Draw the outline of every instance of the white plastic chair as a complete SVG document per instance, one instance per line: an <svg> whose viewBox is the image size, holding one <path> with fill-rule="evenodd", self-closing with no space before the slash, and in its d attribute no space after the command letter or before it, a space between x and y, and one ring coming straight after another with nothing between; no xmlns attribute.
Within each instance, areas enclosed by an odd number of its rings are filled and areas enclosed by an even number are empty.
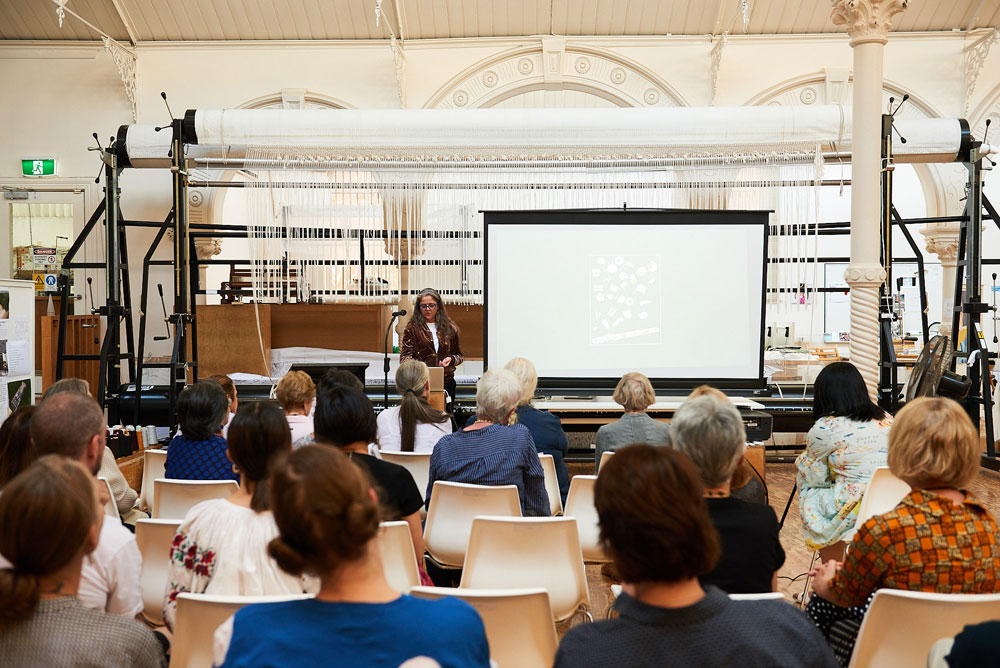
<svg viewBox="0 0 1000 668"><path fill-rule="evenodd" d="M106 488L109 495L109 500L104 507L104 511L106 515L119 521L121 520L120 513L117 506L116 500L111 489L110 484L106 478L100 477L97 479L102 482Z"/></svg>
<svg viewBox="0 0 1000 668"><path fill-rule="evenodd" d="M182 519L191 508L201 502L206 500L229 497L239 489L239 484L232 480L212 481L199 481L158 478L153 481L154 496L153 517L159 519Z"/></svg>
<svg viewBox="0 0 1000 668"><path fill-rule="evenodd" d="M474 517L481 515L521 517L521 507L516 485L496 486L484 486L453 482L435 481L424 529L424 539L426 550L433 559L444 567L461 568L464 562Z"/></svg>
<svg viewBox="0 0 1000 668"><path fill-rule="evenodd" d="M764 592L760 593L727 594L731 600L741 601L754 600L785 600L785 595L781 592Z"/></svg>
<svg viewBox="0 0 1000 668"><path fill-rule="evenodd" d="M583 558L579 543L576 520L571 517L546 518L530 517L477 517L473 520L468 551L465 559L460 587L478 589L518 589L542 587L548 590L553 619L560 622L582 612L590 617L590 600Z"/></svg>
<svg viewBox="0 0 1000 668"><path fill-rule="evenodd" d="M549 500L551 516L562 515L563 509L553 455L538 454L543 471L545 487Z"/></svg>
<svg viewBox="0 0 1000 668"><path fill-rule="evenodd" d="M431 453L420 453L396 451L380 451L381 458L385 461L400 465L407 469L413 478L419 490L422 499L426 500L425 497L429 479L429 466Z"/></svg>
<svg viewBox="0 0 1000 668"><path fill-rule="evenodd" d="M177 596L176 619L171 647L170 668L210 668L213 664L213 638L218 627L245 605L311 598L313 595L281 596L219 596L200 594L182 593Z"/></svg>
<svg viewBox="0 0 1000 668"><path fill-rule="evenodd" d="M607 463L614 454L614 451L606 451L602 453L598 468L598 474L601 468Z"/></svg>
<svg viewBox="0 0 1000 668"><path fill-rule="evenodd" d="M883 514L893 509L911 490L910 485L895 476L888 467L880 467L875 470L861 501L855 526L856 530L868 519L874 516Z"/></svg>
<svg viewBox="0 0 1000 668"><path fill-rule="evenodd" d="M582 475L576 475L571 480L564 516L577 518L579 539L585 561L602 562L610 561L600 544L599 537L598 515L594 503L594 487L598 476Z"/></svg>
<svg viewBox="0 0 1000 668"><path fill-rule="evenodd" d="M165 464L168 450L162 449L145 449L143 455L143 470L140 491L140 507L151 512L154 506L154 493L153 481L158 478L163 478L165 474Z"/></svg>
<svg viewBox="0 0 1000 668"><path fill-rule="evenodd" d="M1000 594L940 594L887 589L880 589L876 593L861 625L849 668L900 668L925 665L930 649L940 637L957 635L964 626L1000 618Z"/></svg>
<svg viewBox="0 0 1000 668"><path fill-rule="evenodd" d="M170 550L173 539L181 523L180 519L138 519L135 525L135 539L142 556L141 585L144 609L142 613L146 620L155 625L163 624L162 613L166 595Z"/></svg>
<svg viewBox="0 0 1000 668"><path fill-rule="evenodd" d="M491 590L479 589L457 589L418 586L411 591L411 595L421 598L434 599L449 597L459 598L474 607L482 619L484 624L492 661L501 668L551 668L557 647L557 634L552 620L548 592L543 588Z"/></svg>
<svg viewBox="0 0 1000 668"><path fill-rule="evenodd" d="M403 593L409 592L412 587L420 585L420 577L412 538L410 531L409 523L405 521L381 522L378 536L380 553L386 578L391 587Z"/></svg>

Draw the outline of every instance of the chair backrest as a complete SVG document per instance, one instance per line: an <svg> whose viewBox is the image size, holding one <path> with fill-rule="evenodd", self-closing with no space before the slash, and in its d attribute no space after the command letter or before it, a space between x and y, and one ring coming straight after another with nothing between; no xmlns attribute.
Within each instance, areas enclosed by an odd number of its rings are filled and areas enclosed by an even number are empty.
<svg viewBox="0 0 1000 668"><path fill-rule="evenodd" d="M859 509L855 527L859 527L872 516L883 514L891 510L911 491L911 487L892 473L888 467L880 467L875 470L862 499Z"/></svg>
<svg viewBox="0 0 1000 668"><path fill-rule="evenodd" d="M100 477L97 479L102 482L106 488L109 496L109 500L104 507L105 514L119 521L121 519L116 500L111 489L110 484L106 478Z"/></svg>
<svg viewBox="0 0 1000 668"><path fill-rule="evenodd" d="M162 449L145 449L143 453L143 470L140 491L140 503L142 508L153 511L155 493L153 483L154 479L165 477L165 464L168 450Z"/></svg>
<svg viewBox="0 0 1000 668"><path fill-rule="evenodd" d="M162 612L165 600L168 577L169 558L172 541L181 523L181 519L138 519L135 525L135 534L136 542L142 556L141 586L144 606L143 615L147 620L155 625L162 624Z"/></svg>
<svg viewBox="0 0 1000 668"><path fill-rule="evenodd" d="M405 521L381 522L378 536L379 546L384 572L390 586L404 593L408 592L412 587L420 585L420 578L409 523Z"/></svg>
<svg viewBox="0 0 1000 668"><path fill-rule="evenodd" d="M552 665L557 647L557 634L552 620L548 594L544 588L495 590L427 587L413 588L411 595L422 598L433 599L448 597L459 598L474 607L483 620L493 662L501 668L548 668Z"/></svg>
<svg viewBox="0 0 1000 668"><path fill-rule="evenodd" d="M564 516L577 518L579 538L584 558L588 561L610 561L600 545L599 536L598 518L594 502L594 487L598 476L582 475L576 475L571 480Z"/></svg>
<svg viewBox="0 0 1000 668"><path fill-rule="evenodd" d="M786 596L781 592L765 592L761 593L753 593L731 594L728 595L731 600L784 600Z"/></svg>
<svg viewBox="0 0 1000 668"><path fill-rule="evenodd" d="M880 589L876 593L862 623L849 668L897 668L926 665L927 655L933 644L941 637L957 635L965 625L1000 619L1000 594L941 594L885 589Z"/></svg>
<svg viewBox="0 0 1000 668"><path fill-rule="evenodd" d="M201 594L182 593L177 596L177 609L169 664L171 668L210 668L213 664L213 638L218 627L245 605L311 598L313 595L281 596L220 596Z"/></svg>
<svg viewBox="0 0 1000 668"><path fill-rule="evenodd" d="M427 551L434 560L447 567L459 568L463 565L474 517L482 515L520 517L522 512L516 485L496 486L486 486L440 481L435 481L424 529L424 540Z"/></svg>
<svg viewBox="0 0 1000 668"><path fill-rule="evenodd" d="M429 479L429 473L430 453L419 453L395 451L390 452L380 451L381 458L385 461L400 465L407 469L413 478L423 499L426 495L426 491Z"/></svg>
<svg viewBox="0 0 1000 668"><path fill-rule="evenodd" d="M228 497L239 489L239 484L232 480L216 481L199 481L158 478L153 481L154 495L153 517L159 519L182 519L193 506L205 500Z"/></svg>
<svg viewBox="0 0 1000 668"><path fill-rule="evenodd" d="M476 517L473 523L460 586L464 588L483 589L517 589L543 587L548 590L553 619L561 621L573 616L582 605L589 610L590 604L585 569L577 532L577 521L571 517L546 518L530 517Z"/></svg>
<svg viewBox="0 0 1000 668"><path fill-rule="evenodd" d="M554 461L554 457L551 454L538 454L543 471L545 488L549 499L551 516L561 515L563 511L562 503Z"/></svg>
<svg viewBox="0 0 1000 668"><path fill-rule="evenodd" d="M598 467L598 474L600 470L615 453L612 451L606 451L602 453L600 461Z"/></svg>

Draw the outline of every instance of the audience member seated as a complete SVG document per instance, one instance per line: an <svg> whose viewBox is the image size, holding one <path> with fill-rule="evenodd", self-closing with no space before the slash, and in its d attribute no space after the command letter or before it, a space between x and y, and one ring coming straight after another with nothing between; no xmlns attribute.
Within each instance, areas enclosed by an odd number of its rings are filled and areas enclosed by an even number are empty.
<svg viewBox="0 0 1000 668"><path fill-rule="evenodd" d="M395 668L415 657L428 657L445 668L488 667L489 650L482 621L469 605L454 599L427 601L396 592L386 581L376 539L379 528L379 505L365 475L336 449L308 445L279 460L271 477L272 507L280 535L271 542L269 552L281 567L293 575L316 574L322 583L315 599L246 606L216 632L216 664L226 668L267 665L275 668L330 665ZM323 404L321 392L317 415Z"/></svg>
<svg viewBox="0 0 1000 668"><path fill-rule="evenodd" d="M980 443L978 431L960 404L946 398L919 398L906 404L898 413L889 435L888 464L893 473L911 486L912 490L892 511L869 519L859 528L843 563L829 560L814 570L813 595L806 609L830 641L839 658L847 664L860 622L875 591L882 588L941 593L994 593L1000 590L1000 537L994 517L976 497L964 490L979 473Z"/></svg>
<svg viewBox="0 0 1000 668"><path fill-rule="evenodd" d="M870 399L864 380L856 368L848 362L838 362L827 365L819 374L814 383L813 415L816 421L808 433L806 450L796 460L800 514L806 546L810 549L819 550L822 561L843 559L845 542L852 538L861 500L875 469L886 464L891 418Z"/></svg>
<svg viewBox="0 0 1000 668"><path fill-rule="evenodd" d="M711 571L719 551L717 535L711 523L697 470L687 457L676 450L642 444L622 448L602 469L595 488L595 504L599 519L601 541L623 577L623 592L614 603L619 615L616 619L575 626L564 636L555 659L555 668L694 666L791 666L834 667L837 663L810 620L792 605L779 601L734 601L714 586L703 589L697 578Z"/></svg>
<svg viewBox="0 0 1000 668"><path fill-rule="evenodd" d="M317 396L327 388L342 385L358 391L365 395L365 387L363 382L354 374L343 369L332 368L326 371L315 387ZM316 443L314 432L293 441L293 449ZM375 456L377 452L377 447L374 443L369 446L369 454ZM315 413L317 401L313 407L312 412Z"/></svg>
<svg viewBox="0 0 1000 668"><path fill-rule="evenodd" d="M431 456L426 500L429 507L434 482L438 480L483 485L517 485L523 515L528 516L548 516L551 510L544 482L544 475L530 432L522 425L508 426L523 393L522 385L515 375L505 369L489 369L477 383L477 418L474 423L439 440Z"/></svg>
<svg viewBox="0 0 1000 668"><path fill-rule="evenodd" d="M324 386L318 394L314 425L316 443L337 447L371 475L382 507L382 520L387 521L405 520L409 525L417 560L422 569L424 549L420 512L423 500L410 472L402 466L378 459L368 453L368 447L376 438L376 420L371 402L365 395L354 387L337 384Z"/></svg>
<svg viewBox="0 0 1000 668"><path fill-rule="evenodd" d="M221 434L223 438L227 438L228 430L231 422L238 410L238 396L235 384L227 375L217 374L209 377L208 380L214 380L222 387L226 395L228 402L227 419L223 425Z"/></svg>
<svg viewBox="0 0 1000 668"><path fill-rule="evenodd" d="M562 428L559 418L546 411L538 410L531 405L537 386L538 378L536 369L528 359L518 357L509 361L504 368L512 372L522 384L523 390L516 412L516 422L525 426L531 434L536 449L539 453L548 454L553 457L560 494L564 504L569 488L569 477L564 458L568 450L568 439Z"/></svg>
<svg viewBox="0 0 1000 668"><path fill-rule="evenodd" d="M933 645L928 655L927 668L995 668L1000 665L1000 621L993 620L976 624L965 625L961 631L953 637L943 638Z"/></svg>
<svg viewBox="0 0 1000 668"><path fill-rule="evenodd" d="M779 527L774 511L769 505L744 501L730 497L730 479L744 455L746 439L744 426L739 412L727 399L720 400L709 395L688 400L677 410L671 424L671 444L690 458L699 470L711 520L721 539L721 554L714 568L699 578L703 585L715 585L729 594L770 592L776 590L776 573L784 563L785 555L779 540Z"/></svg>
<svg viewBox="0 0 1000 668"><path fill-rule="evenodd" d="M177 398L177 417L183 433L176 436L169 443L165 467L165 478L192 480L240 480L226 454L226 440L222 436L222 426L227 419L229 402L221 386L216 381L206 380L185 387Z"/></svg>
<svg viewBox="0 0 1000 668"><path fill-rule="evenodd" d="M284 415L276 406L267 402L244 404L234 419L229 432L228 455L240 477L240 489L227 499L214 499L197 504L187 513L172 542L168 575L169 591L164 607L164 621L171 630L175 619L177 594L185 592L221 595L274 595L303 593L301 580L282 571L267 554L267 544L279 534L270 510L267 478L270 464L278 453L291 451L290 433Z"/></svg>
<svg viewBox="0 0 1000 668"><path fill-rule="evenodd" d="M0 549L13 562L0 568L0 666L22 666L118 668L124 666L140 668L158 668L164 665L163 653L152 632L136 621L85 608L77 596L85 557L97 548L104 514L96 496L93 478L81 464L59 456L43 456L6 485L0 499Z"/></svg>
<svg viewBox="0 0 1000 668"><path fill-rule="evenodd" d="M744 456L730 480L730 496L744 501L760 503L767 503L767 497L762 479ZM722 401L731 403L728 397L721 391L708 385L702 385L694 389L688 396L689 399L704 396L710 396Z"/></svg>
<svg viewBox="0 0 1000 668"><path fill-rule="evenodd" d="M0 427L0 490L15 476L30 465L35 460L36 456L30 435L30 420L36 407L29 405L22 405L8 416Z"/></svg>
<svg viewBox="0 0 1000 668"><path fill-rule="evenodd" d="M283 411L290 429L292 442L296 441L304 437L311 436L313 432L313 420L311 414L316 394L316 388L308 374L300 370L287 372L277 385L276 397Z"/></svg>
<svg viewBox="0 0 1000 668"><path fill-rule="evenodd" d="M85 607L113 614L134 618L143 608L140 585L141 557L134 535L119 522L101 522L99 540L96 548L84 562L77 596ZM64 392L51 396L36 407L30 421L30 432L37 456L53 454L78 461L95 476L93 482L99 491L103 488L96 479L105 445L107 427L100 407L92 397L74 393ZM0 568L11 566L0 556ZM98 497L102 506L108 499Z"/></svg>
<svg viewBox="0 0 1000 668"><path fill-rule="evenodd" d="M98 476L107 480L123 523L133 526L138 519L147 518L149 516L138 508L138 493L131 488L119 469L114 455L109 447L104 447ZM89 384L86 380L75 378L64 378L53 383L44 393L42 402L54 395L65 392L75 393L85 396L91 397Z"/></svg>
<svg viewBox="0 0 1000 668"><path fill-rule="evenodd" d="M596 433L595 474L604 452L613 452L624 446L637 443L644 443L652 445L669 445L669 426L665 423L654 420L645 413L646 409L656 401L655 394L648 377L635 371L625 374L618 383L613 394L614 401L623 406L625 413L618 421L600 427Z"/></svg>
<svg viewBox="0 0 1000 668"><path fill-rule="evenodd" d="M377 439L380 451L430 453L439 439L452 432L451 416L432 407L428 402L430 391L430 374L427 365L422 361L411 359L402 363L397 369L395 377L396 388L401 397L401 404L382 411L377 418Z"/></svg>

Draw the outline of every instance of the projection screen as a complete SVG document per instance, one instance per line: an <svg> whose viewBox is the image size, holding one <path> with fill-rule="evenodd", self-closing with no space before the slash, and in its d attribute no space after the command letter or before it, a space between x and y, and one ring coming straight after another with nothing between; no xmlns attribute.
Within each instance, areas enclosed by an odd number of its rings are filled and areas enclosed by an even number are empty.
<svg viewBox="0 0 1000 668"><path fill-rule="evenodd" d="M543 387L612 387L625 372L641 371L662 387L684 387L706 382L723 387L763 387L763 328L768 228L768 211L617 210L485 212L485 365L501 366L514 357L526 357L535 364Z"/></svg>

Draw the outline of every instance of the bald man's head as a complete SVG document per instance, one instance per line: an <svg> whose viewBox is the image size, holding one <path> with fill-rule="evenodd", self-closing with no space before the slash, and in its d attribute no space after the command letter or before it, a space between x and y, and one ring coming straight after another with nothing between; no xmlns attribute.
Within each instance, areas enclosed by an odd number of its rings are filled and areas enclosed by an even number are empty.
<svg viewBox="0 0 1000 668"><path fill-rule="evenodd" d="M106 423L99 405L92 397L70 392L64 392L47 397L36 409L32 417L30 429L32 441L38 455L57 454L79 461L95 474L99 468L105 442Z"/></svg>

